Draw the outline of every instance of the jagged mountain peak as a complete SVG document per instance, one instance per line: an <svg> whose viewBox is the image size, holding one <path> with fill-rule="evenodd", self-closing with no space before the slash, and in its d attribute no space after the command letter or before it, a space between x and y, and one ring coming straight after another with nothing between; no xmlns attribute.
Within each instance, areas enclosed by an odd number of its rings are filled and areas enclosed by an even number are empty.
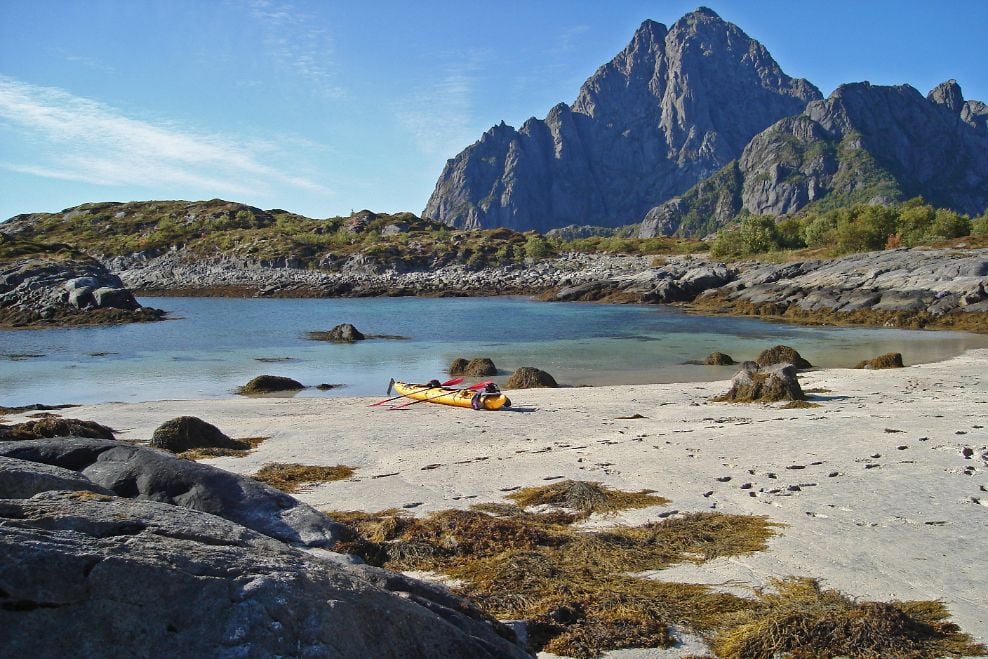
<svg viewBox="0 0 988 659"><path fill-rule="evenodd" d="M965 103L960 85L953 78L939 84L928 93L927 98L930 101L942 106L951 112L957 114L961 112Z"/></svg>
<svg viewBox="0 0 988 659"><path fill-rule="evenodd" d="M789 78L762 45L703 6L668 27L649 19L642 23L627 46L586 80L572 106L555 105L543 120L530 119L513 134L488 134L447 163L423 214L455 226L477 227L504 226L516 229L548 229L573 223L612 226L638 222L649 208L683 191L737 157L754 135L782 117L800 113L808 102L821 97L819 90L805 80Z"/></svg>

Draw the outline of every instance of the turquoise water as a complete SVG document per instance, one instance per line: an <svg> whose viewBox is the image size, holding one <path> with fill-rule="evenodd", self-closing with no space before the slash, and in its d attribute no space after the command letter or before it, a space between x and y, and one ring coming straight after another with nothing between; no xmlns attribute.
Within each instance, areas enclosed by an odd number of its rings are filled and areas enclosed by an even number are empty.
<svg viewBox="0 0 988 659"><path fill-rule="evenodd" d="M562 384L575 386L728 379L735 368L684 365L718 349L740 360L754 358L760 350L782 342L792 346L818 367L844 367L888 351L902 352L908 364L945 359L973 347L988 347L988 336L943 332L789 326L752 319L690 315L672 307L541 303L522 298L233 299L229 298L142 298L142 303L170 311L173 321L107 327L0 331L0 406L230 397L234 389L260 373L287 376L312 386L324 383L345 385L330 391L304 390L299 396L383 395L390 378L418 381L444 377L444 371L455 357L491 357L505 376L519 366L536 366L551 373ZM344 346L305 339L307 331L326 330L342 322L351 322L365 333L407 336L408 340L371 340Z"/></svg>

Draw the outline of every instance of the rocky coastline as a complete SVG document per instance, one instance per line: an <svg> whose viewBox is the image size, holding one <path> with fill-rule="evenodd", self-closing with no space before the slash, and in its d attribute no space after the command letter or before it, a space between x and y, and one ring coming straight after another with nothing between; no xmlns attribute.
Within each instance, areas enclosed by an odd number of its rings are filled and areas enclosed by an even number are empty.
<svg viewBox="0 0 988 659"><path fill-rule="evenodd" d="M126 286L147 295L211 295L254 297L341 297L530 295L546 301L583 301L643 304L683 304L700 313L762 316L800 323L851 324L925 328L947 328L988 332L988 249L926 249L916 248L864 253L839 258L777 263L753 262L721 263L700 255L657 257L575 254L521 264L473 269L459 263L429 270L405 270L356 256L332 271L273 266L239 259L185 260L176 254L144 260L114 259L106 263Z"/></svg>
<svg viewBox="0 0 988 659"><path fill-rule="evenodd" d="M140 296L278 297L484 296L525 294L542 300L643 304L679 304L699 313L760 316L788 322L988 331L988 249L905 248L826 259L773 263L750 261L731 263L714 261L705 255L639 256L569 253L553 258L479 268L457 263L428 268L378 262L358 254L330 269L302 268L288 260L258 261L224 256L197 259L179 251L157 256L114 257L103 261L48 261L29 259L4 265L0 275L0 326L42 326L161 319L164 312L141 306L131 291Z"/></svg>

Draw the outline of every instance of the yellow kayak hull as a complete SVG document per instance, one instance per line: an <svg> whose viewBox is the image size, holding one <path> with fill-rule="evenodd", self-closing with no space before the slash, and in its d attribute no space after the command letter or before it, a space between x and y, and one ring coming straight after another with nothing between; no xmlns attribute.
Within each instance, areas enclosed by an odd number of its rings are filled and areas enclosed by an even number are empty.
<svg viewBox="0 0 988 659"><path fill-rule="evenodd" d="M478 395L478 392L465 389L455 389L440 387L430 387L426 384L407 383L395 380L393 387L397 393L411 399L465 408L474 408L474 397ZM488 393L480 391L476 409L483 409L493 411L510 405L510 400L502 393Z"/></svg>

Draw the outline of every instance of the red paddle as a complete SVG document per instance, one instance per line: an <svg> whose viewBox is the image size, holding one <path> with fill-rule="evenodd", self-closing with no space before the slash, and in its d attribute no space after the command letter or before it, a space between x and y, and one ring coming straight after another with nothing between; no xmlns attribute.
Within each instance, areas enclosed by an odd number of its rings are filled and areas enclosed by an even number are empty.
<svg viewBox="0 0 988 659"><path fill-rule="evenodd" d="M378 406L384 403L399 399L418 392L426 391L432 387L426 385L421 389L397 396L373 403L369 406ZM454 378L441 383L441 386L450 386L461 383L466 378L462 377ZM390 384L388 389L390 394L391 385ZM394 381L392 379L391 384L393 385Z"/></svg>
<svg viewBox="0 0 988 659"><path fill-rule="evenodd" d="M398 410L416 404L416 403L427 402L443 396L450 392L445 392L441 394L427 398L416 400L403 404L390 407L389 410ZM485 388L488 384L492 383L489 380L484 382L479 382L470 386L465 388L464 390L477 390Z"/></svg>

